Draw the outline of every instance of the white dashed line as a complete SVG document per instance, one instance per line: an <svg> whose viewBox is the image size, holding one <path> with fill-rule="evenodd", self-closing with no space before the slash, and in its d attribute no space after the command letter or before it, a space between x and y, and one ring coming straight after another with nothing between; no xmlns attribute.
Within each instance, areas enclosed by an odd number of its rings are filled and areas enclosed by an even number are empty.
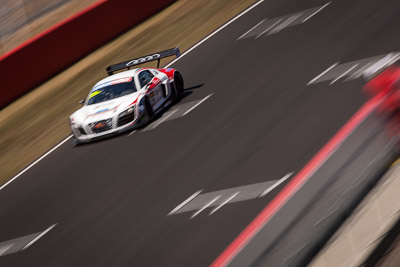
<svg viewBox="0 0 400 267"><path fill-rule="evenodd" d="M0 246L0 256L1 256L5 253L12 247L13 247L14 244L7 244Z"/></svg>
<svg viewBox="0 0 400 267"><path fill-rule="evenodd" d="M183 207L188 203L199 195L203 190L200 190L196 192L187 199L180 204L169 213L168 215L171 215L175 213Z"/></svg>
<svg viewBox="0 0 400 267"><path fill-rule="evenodd" d="M282 183L289 178L289 177L293 175L293 172L287 174L283 177L270 187L268 188L263 192L259 195L259 197L263 197L273 190Z"/></svg>
<svg viewBox="0 0 400 267"><path fill-rule="evenodd" d="M136 132L138 130L134 130L130 133L129 134L128 136L130 136Z"/></svg>
<svg viewBox="0 0 400 267"><path fill-rule="evenodd" d="M307 85L314 83L318 83L322 82L331 81L330 84L331 85L341 79L345 82L353 80L364 76L367 80L381 71L390 66L400 59L400 52L391 52L391 53L384 55L377 56L361 59L355 61L344 63L338 64L339 62L335 64L319 75L308 83Z"/></svg>
<svg viewBox="0 0 400 267"><path fill-rule="evenodd" d="M258 23L249 30L243 34L238 38L236 39L238 40L245 36L256 28L261 24L265 22L266 19L264 19Z"/></svg>
<svg viewBox="0 0 400 267"><path fill-rule="evenodd" d="M267 32L276 25L282 21L282 18L280 19L276 22L261 33L257 36L256 37L255 39L259 38L261 36Z"/></svg>
<svg viewBox="0 0 400 267"><path fill-rule="evenodd" d="M154 129L163 122L165 121L170 117L176 112L180 109L176 109L172 111L162 119L160 120L153 126L152 127L151 129Z"/></svg>
<svg viewBox="0 0 400 267"><path fill-rule="evenodd" d="M215 213L217 211L223 206L233 199L235 197L240 193L240 192L241 191L237 192L231 196L223 202L221 204L211 211L209 215L211 215Z"/></svg>
<svg viewBox="0 0 400 267"><path fill-rule="evenodd" d="M369 76L373 76L377 73L378 73L385 68L395 63L399 58L399 53L397 53L391 52L381 59L378 60L372 64L366 69L364 70L362 74L364 74L368 77Z"/></svg>
<svg viewBox="0 0 400 267"><path fill-rule="evenodd" d="M303 20L302 23L303 23L305 22L318 13L332 2L329 2L323 6L316 11L312 14Z"/></svg>
<svg viewBox="0 0 400 267"><path fill-rule="evenodd" d="M356 71L344 80L345 81L350 81L361 77L367 69L375 63L376 62L373 61L369 62Z"/></svg>
<svg viewBox="0 0 400 267"><path fill-rule="evenodd" d="M196 104L180 116L182 117L186 115L197 107L205 101L214 94L210 94L201 100Z"/></svg>
<svg viewBox="0 0 400 267"><path fill-rule="evenodd" d="M47 233L54 228L57 224L53 224L44 231L42 232L35 238L23 247L22 250L24 250L31 246L33 244L37 241Z"/></svg>
<svg viewBox="0 0 400 267"><path fill-rule="evenodd" d="M319 79L331 70L337 66L340 62L338 62L334 64L328 68L320 74L310 81L307 85L309 85L313 83Z"/></svg>
<svg viewBox="0 0 400 267"><path fill-rule="evenodd" d="M269 20L265 19L258 23L249 30L247 31L238 38L236 40L253 37L256 39L264 35L270 35L275 34L286 28L301 24L305 22L315 15L331 3L330 2L325 5L305 10L287 15L281 17L269 19Z"/></svg>
<svg viewBox="0 0 400 267"><path fill-rule="evenodd" d="M343 73L337 77L337 78L330 82L330 86L331 85L346 75L358 66L360 64L356 64L354 65Z"/></svg>
<svg viewBox="0 0 400 267"><path fill-rule="evenodd" d="M300 17L301 14L296 15L292 16L285 20L282 24L278 25L275 29L272 30L270 34L274 34L277 33L283 29L288 26L299 17Z"/></svg>
<svg viewBox="0 0 400 267"><path fill-rule="evenodd" d="M264 182L241 186L233 188L224 189L212 192L199 193L203 191L198 191L175 208L167 215L170 215L188 212L195 212L191 217L192 219L207 208L213 208L209 214L209 216L229 204L263 197L275 189L293 174L293 172L287 174L278 180L269 180Z"/></svg>
<svg viewBox="0 0 400 267"><path fill-rule="evenodd" d="M220 195L214 198L210 201L204 206L196 212L189 218L192 219L200 213L207 208L222 196Z"/></svg>

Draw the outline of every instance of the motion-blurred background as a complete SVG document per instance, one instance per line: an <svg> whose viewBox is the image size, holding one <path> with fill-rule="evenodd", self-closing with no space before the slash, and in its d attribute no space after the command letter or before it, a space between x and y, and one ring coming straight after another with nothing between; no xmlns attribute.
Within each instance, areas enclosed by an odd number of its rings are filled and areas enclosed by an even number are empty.
<svg viewBox="0 0 400 267"><path fill-rule="evenodd" d="M97 1L98 0L1 0L0 9L0 55L8 52L19 45L43 31L66 18L78 12L84 8Z"/></svg>

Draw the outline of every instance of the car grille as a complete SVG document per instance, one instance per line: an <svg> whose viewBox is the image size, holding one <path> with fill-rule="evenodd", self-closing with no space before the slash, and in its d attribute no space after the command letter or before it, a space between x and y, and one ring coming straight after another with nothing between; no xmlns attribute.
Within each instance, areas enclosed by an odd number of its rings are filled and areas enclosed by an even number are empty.
<svg viewBox="0 0 400 267"><path fill-rule="evenodd" d="M98 133L106 131L112 129L112 119L107 119L109 120L104 120L95 122L90 124L91 129L93 133Z"/></svg>
<svg viewBox="0 0 400 267"><path fill-rule="evenodd" d="M131 122L135 119L135 112L132 112L132 113L122 116L118 118L117 127L124 125Z"/></svg>

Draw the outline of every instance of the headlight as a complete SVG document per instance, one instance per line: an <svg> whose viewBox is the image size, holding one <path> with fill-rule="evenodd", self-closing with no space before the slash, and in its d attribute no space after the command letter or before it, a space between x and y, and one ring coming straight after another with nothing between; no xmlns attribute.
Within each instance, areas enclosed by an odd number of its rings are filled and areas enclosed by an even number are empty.
<svg viewBox="0 0 400 267"><path fill-rule="evenodd" d="M78 136L82 135L86 135L86 133L82 126L76 124L71 122L71 128L74 134Z"/></svg>
<svg viewBox="0 0 400 267"><path fill-rule="evenodd" d="M130 107L124 111L120 113L120 116L123 116L133 113L134 111L135 106L132 106Z"/></svg>

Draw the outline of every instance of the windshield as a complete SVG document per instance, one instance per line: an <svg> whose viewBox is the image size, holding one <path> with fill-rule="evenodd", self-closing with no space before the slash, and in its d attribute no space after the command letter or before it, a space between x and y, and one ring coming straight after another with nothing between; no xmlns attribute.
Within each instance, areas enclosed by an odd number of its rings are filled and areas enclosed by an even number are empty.
<svg viewBox="0 0 400 267"><path fill-rule="evenodd" d="M88 97L87 104L88 105L94 104L106 101L127 95L136 92L137 90L132 77L124 78L108 82L95 86L91 92Z"/></svg>

